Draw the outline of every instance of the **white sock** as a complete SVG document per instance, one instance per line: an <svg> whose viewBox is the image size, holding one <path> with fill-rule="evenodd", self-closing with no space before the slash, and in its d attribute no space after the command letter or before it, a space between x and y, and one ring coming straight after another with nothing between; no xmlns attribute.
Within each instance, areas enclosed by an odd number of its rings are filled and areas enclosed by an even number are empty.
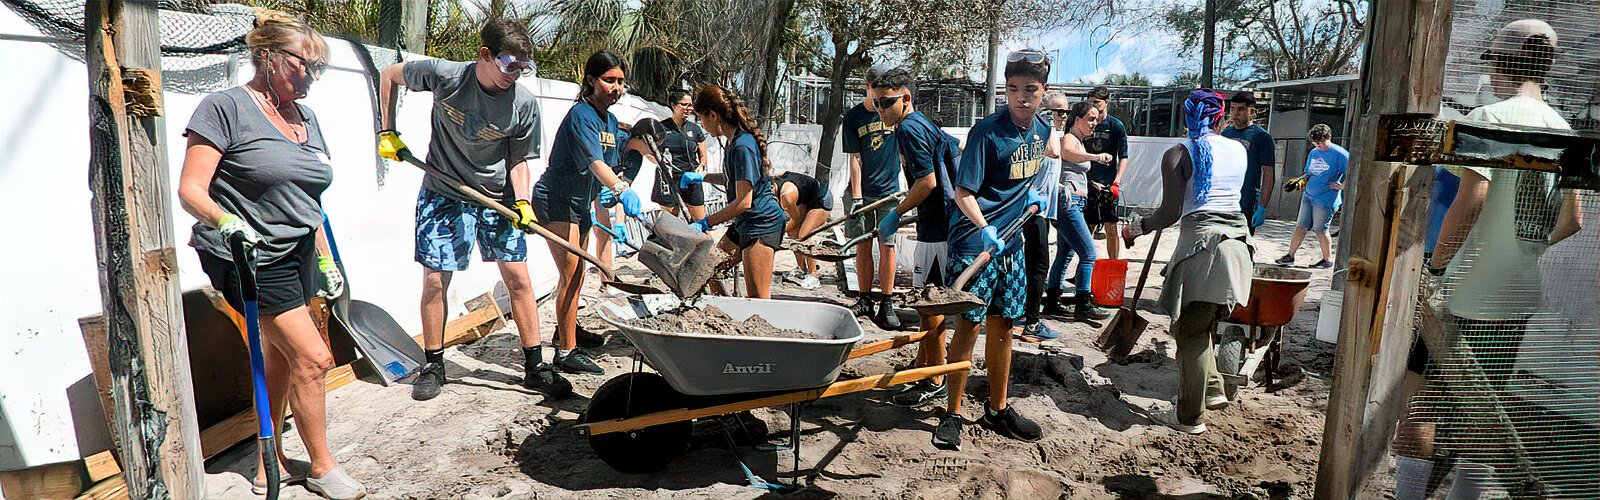
<svg viewBox="0 0 1600 500"><path fill-rule="evenodd" d="M1427 485L1434 466L1433 460L1402 456L1395 456L1397 467L1396 471L1395 500L1425 500Z"/></svg>
<svg viewBox="0 0 1600 500"><path fill-rule="evenodd" d="M556 354L558 358L568 356L573 350L568 349L564 349L556 348Z"/></svg>

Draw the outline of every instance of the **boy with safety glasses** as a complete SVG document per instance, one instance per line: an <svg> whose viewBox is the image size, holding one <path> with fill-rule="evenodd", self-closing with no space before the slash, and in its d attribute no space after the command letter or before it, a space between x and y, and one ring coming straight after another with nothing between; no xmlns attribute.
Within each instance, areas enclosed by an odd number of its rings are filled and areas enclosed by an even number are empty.
<svg viewBox="0 0 1600 500"><path fill-rule="evenodd" d="M537 222L528 199L531 190L528 160L540 157L540 112L533 92L517 83L518 78L535 76L537 70L531 59L533 45L524 26L513 19L497 19L487 22L480 31L481 46L476 61L467 62L427 59L392 65L381 71L380 100L383 131L379 133L378 153L385 158L396 162L407 148L394 129L394 118L390 113L395 86L434 93L427 163L455 179L424 178L416 203L415 260L423 266L421 315L426 361L414 383L413 399L426 401L438 395L445 380L443 357L443 336L446 319L446 293L453 272L467 269L475 240L482 260L496 262L509 293L513 318L518 328L525 360L524 385L557 399L571 393L571 385L542 360L536 299L526 265L527 248L523 230ZM514 208L520 216L510 221L490 209L475 204L454 187L458 182Z"/></svg>

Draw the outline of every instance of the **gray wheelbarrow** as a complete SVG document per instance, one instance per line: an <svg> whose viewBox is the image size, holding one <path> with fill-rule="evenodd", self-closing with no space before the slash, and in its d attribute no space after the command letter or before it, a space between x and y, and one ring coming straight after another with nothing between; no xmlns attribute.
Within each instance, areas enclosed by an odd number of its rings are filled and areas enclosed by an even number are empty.
<svg viewBox="0 0 1600 500"><path fill-rule="evenodd" d="M666 332L639 327L634 321L681 307L682 302L674 295L660 294L624 298L600 304L597 312L603 320L617 327L639 350L633 371L610 379L597 390L578 421L596 455L618 471L635 474L659 471L687 450L694 420L735 414L759 408L787 406L791 415L790 446L798 448L799 404L822 398L880 388L971 370L968 361L880 374L842 381L836 380L845 361L918 342L927 332L903 335L858 346L863 334L855 316L845 307L816 302L707 296L697 299L696 306L714 306L738 321L758 314L775 326L819 335L820 339L804 339L717 335L698 332ZM751 484L771 486L747 471ZM643 371L646 363L658 373Z"/></svg>

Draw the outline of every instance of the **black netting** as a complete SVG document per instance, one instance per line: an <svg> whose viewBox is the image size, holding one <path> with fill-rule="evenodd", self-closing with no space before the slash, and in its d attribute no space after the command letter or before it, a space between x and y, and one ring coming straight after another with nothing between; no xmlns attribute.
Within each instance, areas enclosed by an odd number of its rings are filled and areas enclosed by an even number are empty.
<svg viewBox="0 0 1600 500"><path fill-rule="evenodd" d="M244 37L253 28L257 13L254 8L242 5L186 0L164 0L159 3L162 58L163 86L165 90L187 93L202 93L215 91L233 84L233 69L237 67L236 59L246 48ZM84 51L85 0L3 0L6 6L17 12L46 36L54 39L50 44L75 59L82 60Z"/></svg>

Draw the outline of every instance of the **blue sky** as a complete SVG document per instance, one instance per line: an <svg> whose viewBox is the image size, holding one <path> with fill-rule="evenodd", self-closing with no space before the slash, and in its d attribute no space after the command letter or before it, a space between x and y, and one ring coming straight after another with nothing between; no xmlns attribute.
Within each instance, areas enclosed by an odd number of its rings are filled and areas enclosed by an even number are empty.
<svg viewBox="0 0 1600 500"><path fill-rule="evenodd" d="M1198 67L1198 61L1190 61L1179 57L1176 50L1177 40L1174 34L1154 29L1141 33L1119 32L1112 28L1089 26L1076 26L1053 30L1039 35L1002 41L1002 53L1021 48L1041 49L1052 54L1053 65L1051 78L1052 82L1071 82L1080 80L1098 82L1111 74L1139 72L1149 77L1154 85L1164 84L1177 74Z"/></svg>

